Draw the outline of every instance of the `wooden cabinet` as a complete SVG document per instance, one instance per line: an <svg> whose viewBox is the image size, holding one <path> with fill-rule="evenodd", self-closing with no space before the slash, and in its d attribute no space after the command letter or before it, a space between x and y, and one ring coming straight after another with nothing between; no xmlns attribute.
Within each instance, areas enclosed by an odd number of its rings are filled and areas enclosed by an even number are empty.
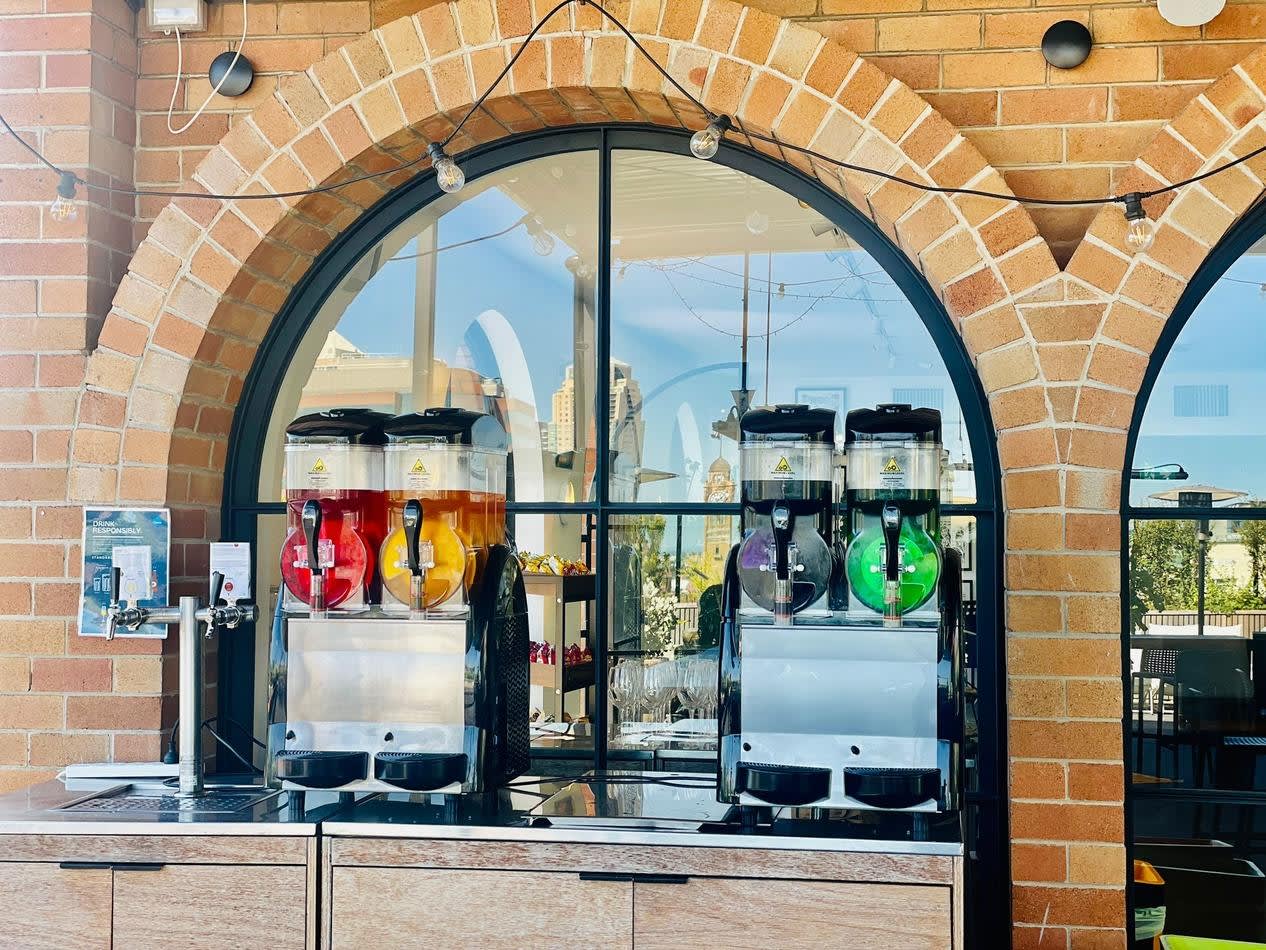
<svg viewBox="0 0 1266 950"><path fill-rule="evenodd" d="M581 881L575 874L523 871L454 871L442 869L337 867L332 870L331 950L351 950L362 947L442 947L466 950L521 950L534 947L569 947L617 950L633 948L633 883L626 881Z"/></svg>
<svg viewBox="0 0 1266 950"><path fill-rule="evenodd" d="M151 836L1 835L0 846L0 946L22 950L164 950L264 946L285 950L315 947L316 841L304 838L161 835Z"/></svg>
<svg viewBox="0 0 1266 950"><path fill-rule="evenodd" d="M306 921L306 868L293 866L167 865L152 871L115 870L113 892L113 950L188 950L261 945L265 933L269 950L301 950L305 945Z"/></svg>
<svg viewBox="0 0 1266 950"><path fill-rule="evenodd" d="M334 950L368 946L491 948L601 947L646 950L744 950L820 950L827 947L899 947L903 950L959 950L961 946L961 859L955 857L796 850L460 840L341 838L324 838L323 862L330 884L322 921Z"/></svg>
<svg viewBox="0 0 1266 950"><path fill-rule="evenodd" d="M638 950L679 950L682 946L698 950L765 950L774 946L784 950L818 950L829 946L900 947L904 950L944 950L951 945L950 891L947 887L713 878L670 884L637 882L635 886L634 939Z"/></svg>
<svg viewBox="0 0 1266 950"><path fill-rule="evenodd" d="M71 947L87 950L110 950L111 895L111 871L107 869L62 869L57 863L13 862L0 864L0 940L9 950L61 950Z"/></svg>

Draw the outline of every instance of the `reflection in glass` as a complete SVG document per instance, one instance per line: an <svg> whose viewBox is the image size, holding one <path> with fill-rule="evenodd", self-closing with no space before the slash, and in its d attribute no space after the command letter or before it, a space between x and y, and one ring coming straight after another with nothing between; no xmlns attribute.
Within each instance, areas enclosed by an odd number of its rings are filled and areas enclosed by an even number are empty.
<svg viewBox="0 0 1266 950"><path fill-rule="evenodd" d="M1130 527L1129 570L1129 728L1136 873L1163 880L1164 933L1258 942L1266 937L1266 849L1259 792L1266 784L1262 763L1266 737L1266 520L1245 518L1233 509L1223 509L1202 520L1163 519L1134 521ZM1136 935L1157 922L1140 909Z"/></svg>
<svg viewBox="0 0 1266 950"><path fill-rule="evenodd" d="M523 564L530 630L529 703L533 749L550 749L562 754L593 749L592 722L595 675L591 635L594 622L594 555L590 516L582 514L518 514L511 516L508 535Z"/></svg>
<svg viewBox="0 0 1266 950"><path fill-rule="evenodd" d="M1203 488L1236 493L1227 503L1261 504L1266 495L1266 458L1262 454L1266 439L1266 422L1260 410L1260 395L1266 387L1266 373L1259 348L1262 287L1266 287L1266 259L1260 242L1218 279L1182 329L1157 378L1147 404L1132 462L1136 477L1130 484L1130 502L1136 506L1166 506L1176 504L1176 492ZM1141 325L1160 319L1140 316L1131 320Z"/></svg>
<svg viewBox="0 0 1266 950"><path fill-rule="evenodd" d="M409 217L357 262L322 306L291 361L275 406L262 456L260 499L280 499L280 443L283 426L298 414L340 406L363 406L395 413L435 406L454 406L492 413L509 432L513 462L510 501L571 501L587 499L594 471L592 406L596 391L593 343L597 205L597 159L594 152L579 152L529 161L475 180L457 195L446 195Z"/></svg>
<svg viewBox="0 0 1266 950"><path fill-rule="evenodd" d="M850 408L900 401L941 410L953 474L952 501L969 502L976 498L969 445L954 388L933 340L909 301L875 260L822 215L777 188L730 168L677 155L628 150L613 153L612 181L611 474L611 500L655 502L733 501L711 483L715 466L737 466L737 412L746 405L799 402L834 409L842 416Z"/></svg>

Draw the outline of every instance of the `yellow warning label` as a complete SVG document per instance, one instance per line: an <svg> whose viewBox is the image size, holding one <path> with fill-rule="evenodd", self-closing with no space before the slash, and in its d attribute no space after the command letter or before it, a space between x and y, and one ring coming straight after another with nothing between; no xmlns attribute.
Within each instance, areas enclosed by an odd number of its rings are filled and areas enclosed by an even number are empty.
<svg viewBox="0 0 1266 950"><path fill-rule="evenodd" d="M421 458L416 458L410 470L410 475L416 475L423 476L429 474Z"/></svg>
<svg viewBox="0 0 1266 950"><path fill-rule="evenodd" d="M890 457L882 469L882 473L891 475L896 474L903 474L903 470L896 457Z"/></svg>
<svg viewBox="0 0 1266 950"><path fill-rule="evenodd" d="M792 468L787 458L785 456L780 458L779 462L775 466L773 470L773 474L792 474Z"/></svg>
<svg viewBox="0 0 1266 950"><path fill-rule="evenodd" d="M318 475L327 473L327 466L323 459L318 457L315 461L310 470L310 474Z"/></svg>

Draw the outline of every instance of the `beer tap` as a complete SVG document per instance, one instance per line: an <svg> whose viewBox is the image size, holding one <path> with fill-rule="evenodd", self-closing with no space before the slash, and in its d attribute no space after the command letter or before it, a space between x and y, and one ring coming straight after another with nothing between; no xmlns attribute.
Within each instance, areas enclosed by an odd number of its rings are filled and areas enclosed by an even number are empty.
<svg viewBox="0 0 1266 950"><path fill-rule="evenodd" d="M104 623L105 640L109 641L114 639L120 626L134 633L147 619L147 610L133 604L127 605L120 603L120 591L123 571L118 567L113 567L111 571L111 581L110 602L107 608Z"/></svg>
<svg viewBox="0 0 1266 950"><path fill-rule="evenodd" d="M884 540L885 561L884 600L884 626L900 626L901 620L900 591L901 587L900 534L902 523L902 513L898 507L889 503L882 508L881 521Z"/></svg>
<svg viewBox="0 0 1266 950"><path fill-rule="evenodd" d="M406 543L407 565L410 572L410 619L424 619L426 614L425 599L425 584L427 571L434 566L433 545L429 542L421 542L420 537L423 520L423 508L420 500L412 499L406 502L402 514L402 525Z"/></svg>
<svg viewBox="0 0 1266 950"><path fill-rule="evenodd" d="M326 599L325 568L320 562L319 534L322 522L322 512L320 502L314 499L304 502L301 518L307 548L308 566L310 573L310 614L315 619L324 619L327 615Z"/></svg>

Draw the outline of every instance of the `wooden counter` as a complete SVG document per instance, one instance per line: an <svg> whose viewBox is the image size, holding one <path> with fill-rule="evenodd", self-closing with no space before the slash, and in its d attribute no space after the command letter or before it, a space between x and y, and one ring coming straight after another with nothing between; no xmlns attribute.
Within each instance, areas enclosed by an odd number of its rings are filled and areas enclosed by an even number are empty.
<svg viewBox="0 0 1266 950"><path fill-rule="evenodd" d="M0 943L7 950L174 950L264 947L280 950L312 950L316 947L317 839L312 837L197 835L36 835L0 834Z"/></svg>
<svg viewBox="0 0 1266 950"><path fill-rule="evenodd" d="M889 947L911 950L962 948L962 858L951 856L830 851L423 838L322 837L321 946L341 950L369 946L446 947L484 950L563 947L650 948L819 950L834 946Z"/></svg>

